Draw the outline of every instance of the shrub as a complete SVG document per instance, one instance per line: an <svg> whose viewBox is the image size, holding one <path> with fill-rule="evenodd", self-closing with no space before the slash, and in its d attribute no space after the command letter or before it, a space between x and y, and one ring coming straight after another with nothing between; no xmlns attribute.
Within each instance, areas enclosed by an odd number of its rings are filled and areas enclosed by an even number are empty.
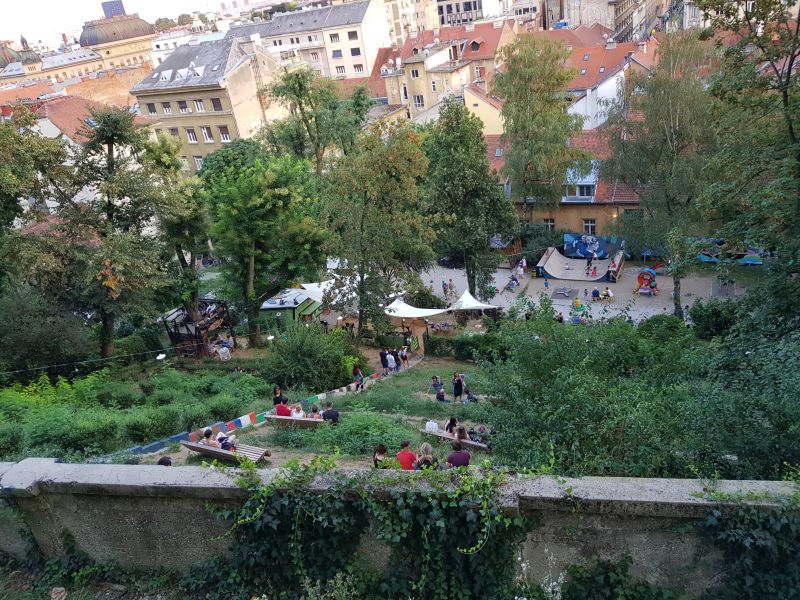
<svg viewBox="0 0 800 600"><path fill-rule="evenodd" d="M99 385L96 394L97 401L104 406L112 407L127 408L144 403L145 398L143 394L128 382L116 381L108 381Z"/></svg>
<svg viewBox="0 0 800 600"><path fill-rule="evenodd" d="M289 328L285 334L276 339L272 350L265 360L265 374L267 380L286 388L299 387L317 391L324 391L338 388L350 382L351 374L345 369L345 357L360 355L345 331L339 330L325 333L316 327L293 326Z"/></svg>
<svg viewBox="0 0 800 600"><path fill-rule="evenodd" d="M429 336L426 341L426 353L433 356L446 357L452 356L459 360L473 360L477 357L491 359L496 351L503 357L508 352L499 334L488 333L484 334L463 335L455 337L447 337Z"/></svg>
<svg viewBox="0 0 800 600"><path fill-rule="evenodd" d="M166 407L156 408L138 409L130 415L124 423L124 432L131 441L138 443L154 441L175 434L179 426L179 415L176 409Z"/></svg>
<svg viewBox="0 0 800 600"><path fill-rule="evenodd" d="M192 395L182 390L176 389L163 388L155 390L149 397L148 401L152 404L160 406L165 406L178 403L191 403L194 399Z"/></svg>
<svg viewBox="0 0 800 600"><path fill-rule="evenodd" d="M453 338L449 338L436 336L428 336L425 341L425 350L427 355L441 357L453 356L454 352L452 341Z"/></svg>
<svg viewBox="0 0 800 600"><path fill-rule="evenodd" d="M20 451L20 436L17 428L10 423L3 424L0 424L0 457L9 456Z"/></svg>
<svg viewBox="0 0 800 600"><path fill-rule="evenodd" d="M210 407L204 404L191 404L183 408L181 415L181 429L187 431L192 431L208 425L214 420Z"/></svg>
<svg viewBox="0 0 800 600"><path fill-rule="evenodd" d="M690 308L690 315L695 333L698 338L706 340L725 335L736 323L738 310L735 302L727 300L723 301L715 299L711 299L705 302L697 302Z"/></svg>
<svg viewBox="0 0 800 600"><path fill-rule="evenodd" d="M110 451L119 447L121 441L119 437L119 424L116 416L103 410L95 409L76 410L70 407L59 407L46 410L46 414L40 413L27 420L23 432L26 447L31 448L41 447L54 451L61 456L88 456Z"/></svg>
<svg viewBox="0 0 800 600"><path fill-rule="evenodd" d="M235 418L239 416L243 403L232 395L225 393L221 393L213 397L207 404L210 418L214 421L227 421Z"/></svg>

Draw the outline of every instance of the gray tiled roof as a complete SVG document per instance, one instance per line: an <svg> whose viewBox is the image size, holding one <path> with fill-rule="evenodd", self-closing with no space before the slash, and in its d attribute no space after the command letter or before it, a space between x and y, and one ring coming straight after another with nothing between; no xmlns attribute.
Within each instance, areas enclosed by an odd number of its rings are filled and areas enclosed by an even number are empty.
<svg viewBox="0 0 800 600"><path fill-rule="evenodd" d="M369 5L369 1L349 2L337 5L298 11L276 16L269 21L232 27L226 37L248 37L253 34L257 33L264 37L298 33L357 24L362 22Z"/></svg>
<svg viewBox="0 0 800 600"><path fill-rule="evenodd" d="M132 93L144 91L205 86L219 84L231 70L239 64L247 56L236 39L230 38L206 42L195 45L186 45L178 47L171 55L150 74L131 89Z"/></svg>

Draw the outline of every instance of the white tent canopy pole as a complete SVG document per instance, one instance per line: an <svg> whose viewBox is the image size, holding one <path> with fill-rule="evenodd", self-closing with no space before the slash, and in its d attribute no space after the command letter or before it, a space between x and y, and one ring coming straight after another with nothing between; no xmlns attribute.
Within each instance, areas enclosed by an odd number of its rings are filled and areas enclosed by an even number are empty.
<svg viewBox="0 0 800 600"><path fill-rule="evenodd" d="M407 318L411 319L416 318L424 318L444 313L446 313L448 309L423 309L414 307L407 304L399 299L395 299L390 305L385 308L384 313L390 316L398 318Z"/></svg>
<svg viewBox="0 0 800 600"><path fill-rule="evenodd" d="M487 310L499 308L499 307L493 305L481 303L471 295L469 291L465 290L461 296L450 308L450 310Z"/></svg>

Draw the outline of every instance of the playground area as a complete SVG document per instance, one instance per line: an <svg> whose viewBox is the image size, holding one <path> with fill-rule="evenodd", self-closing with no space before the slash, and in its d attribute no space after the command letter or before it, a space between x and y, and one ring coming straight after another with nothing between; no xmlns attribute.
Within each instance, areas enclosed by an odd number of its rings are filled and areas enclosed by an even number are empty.
<svg viewBox="0 0 800 600"><path fill-rule="evenodd" d="M549 247L536 266L538 276L547 278L590 282L607 281L611 282L617 281L623 270L625 259L623 251L618 251L613 257L606 259L595 259L573 258L566 257L554 247Z"/></svg>

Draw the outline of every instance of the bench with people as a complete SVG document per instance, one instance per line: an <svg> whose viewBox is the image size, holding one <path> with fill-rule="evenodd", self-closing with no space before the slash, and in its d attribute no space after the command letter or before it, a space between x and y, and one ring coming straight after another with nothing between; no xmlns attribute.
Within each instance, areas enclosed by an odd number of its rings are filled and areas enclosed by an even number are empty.
<svg viewBox="0 0 800 600"><path fill-rule="evenodd" d="M490 435L482 425L477 430L473 428L468 429L463 425L459 425L458 421L456 417L451 417L445 425L444 429L440 429L437 423L431 420L427 423L425 428L419 431L423 434L450 441L455 439L462 442L465 446L486 451L491 451L488 444Z"/></svg>
<svg viewBox="0 0 800 600"><path fill-rule="evenodd" d="M339 421L339 413L333 407L332 402L326 402L326 410L320 412L319 408L314 404L307 414L300 403L288 404L288 400L282 395L280 388L276 386L274 393L275 413L265 415L265 420L277 425L286 426L293 426L305 428L315 428L320 426L326 421L337 425Z"/></svg>
<svg viewBox="0 0 800 600"><path fill-rule="evenodd" d="M181 444L189 450L195 452L219 459L238 462L245 458L257 463L265 457L270 455L269 451L263 448L241 444L234 433L218 431L215 436L211 427L204 429L199 442L181 441Z"/></svg>

